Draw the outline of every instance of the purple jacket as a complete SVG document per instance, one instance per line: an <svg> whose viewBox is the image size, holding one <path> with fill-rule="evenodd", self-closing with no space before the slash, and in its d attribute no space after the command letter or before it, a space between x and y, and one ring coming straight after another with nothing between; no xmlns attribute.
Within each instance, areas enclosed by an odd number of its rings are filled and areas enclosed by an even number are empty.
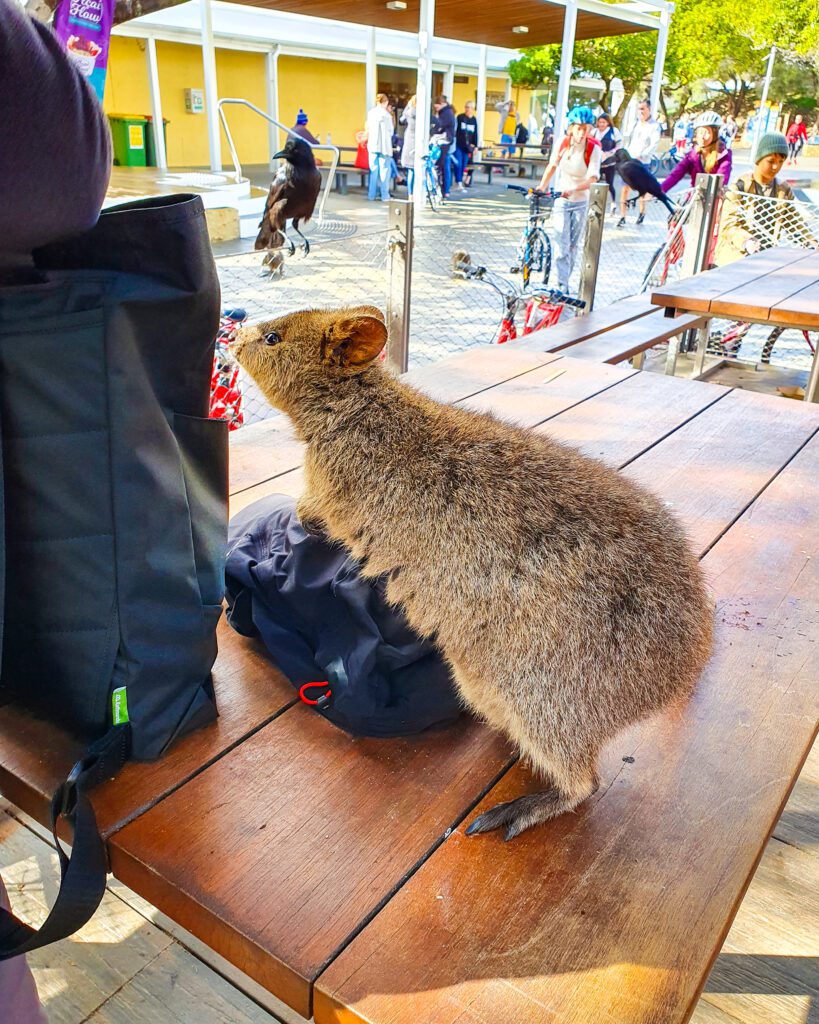
<svg viewBox="0 0 819 1024"><path fill-rule="evenodd" d="M692 148L685 155L670 174L665 178L661 185L663 192L667 192L688 174L690 176L691 186L695 186L697 174L706 173L701 155L697 150ZM729 183L732 167L732 151L719 142L717 161L712 173L723 175L725 185Z"/></svg>

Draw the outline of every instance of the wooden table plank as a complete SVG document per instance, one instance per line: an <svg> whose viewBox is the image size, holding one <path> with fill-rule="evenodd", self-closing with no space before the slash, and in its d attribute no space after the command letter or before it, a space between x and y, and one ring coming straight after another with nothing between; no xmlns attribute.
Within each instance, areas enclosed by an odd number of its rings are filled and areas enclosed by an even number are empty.
<svg viewBox="0 0 819 1024"><path fill-rule="evenodd" d="M690 703L678 713L661 716L620 736L604 752L601 790L579 810L504 845L500 834L467 838L461 825L317 980L314 1003L315 1024L515 1024L530 1020L578 1024L674 1024L686 1020L814 736L817 711L819 588L819 438L812 439L705 558L705 569L718 597L716 652ZM537 788L523 767L515 766L474 812ZM742 463L725 470L742 476Z"/></svg>
<svg viewBox="0 0 819 1024"><path fill-rule="evenodd" d="M155 762L129 762L114 780L95 789L91 797L101 831L104 836L172 791L247 735L262 726L295 700L293 688L271 663L262 645L239 636L229 627L223 615L218 627L219 655L212 674L220 715L216 721L179 741L169 755ZM0 793L43 824L48 824L51 795L87 746L51 723L38 718L12 704L0 707Z"/></svg>
<svg viewBox="0 0 819 1024"><path fill-rule="evenodd" d="M780 325L790 324L797 327L813 330L819 330L819 279L814 282L788 298L776 304L771 311L771 320ZM815 276L819 278L819 270Z"/></svg>
<svg viewBox="0 0 819 1024"><path fill-rule="evenodd" d="M786 403L774 397L754 392L734 390L723 400L712 406L624 469L630 478L660 495L684 522L695 549L701 552L725 530L768 483L781 467L819 427L819 408L803 403Z"/></svg>
<svg viewBox="0 0 819 1024"><path fill-rule="evenodd" d="M645 372L630 377L613 389L609 389L575 406L535 429L579 449L586 455L620 468L709 406L724 399L731 391L698 381Z"/></svg>
<svg viewBox="0 0 819 1024"><path fill-rule="evenodd" d="M819 281L819 255L811 250L802 250L803 259L796 260L786 266L726 291L712 299L709 311L715 315L741 319L745 318L773 320L772 309L780 303L792 298L806 287Z"/></svg>
<svg viewBox="0 0 819 1024"><path fill-rule="evenodd" d="M310 1017L310 985L324 964L458 820L510 762L511 752L500 736L466 718L452 728L407 740L382 741L351 738L301 705L284 714L112 839L110 848L113 873L304 1016ZM191 806L202 808L202 813L187 813Z"/></svg>
<svg viewBox="0 0 819 1024"><path fill-rule="evenodd" d="M713 299L734 288L761 278L767 274L805 258L810 252L800 248L777 248L763 251L722 267L702 272L654 291L650 300L657 305L693 312L709 312Z"/></svg>

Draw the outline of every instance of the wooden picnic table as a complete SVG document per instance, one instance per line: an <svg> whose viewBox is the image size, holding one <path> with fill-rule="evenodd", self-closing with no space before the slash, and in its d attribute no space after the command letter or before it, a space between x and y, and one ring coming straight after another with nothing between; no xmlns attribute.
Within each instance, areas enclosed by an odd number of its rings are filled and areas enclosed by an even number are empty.
<svg viewBox="0 0 819 1024"><path fill-rule="evenodd" d="M819 619L819 407L510 345L474 349L409 375L432 397L495 413L598 457L659 494L682 520L717 598L717 642L713 658L690 704L623 733L603 751L599 792L577 810L505 844L500 834L469 838L464 831L477 812L538 787L502 738L468 717L449 730L397 741L353 740L303 705L257 644L237 636L222 622L214 681L221 718L180 742L156 765L131 764L93 795L114 875L315 1024L510 1024L545 1020L568 1024L675 1024L688 1018L816 731L817 623ZM50 793L82 748L78 740L8 704L0 709L0 792L44 822ZM275 491L298 494L302 451L285 419L278 417L232 434L232 510Z"/></svg>
<svg viewBox="0 0 819 1024"><path fill-rule="evenodd" d="M722 267L700 273L653 292L651 298L655 304L666 307L670 312L708 313L714 316L778 327L795 328L812 331L819 331L819 252L811 249L789 247L764 250ZM819 402L819 346L816 346L805 395L805 402ZM700 359L704 358L705 345L701 344Z"/></svg>

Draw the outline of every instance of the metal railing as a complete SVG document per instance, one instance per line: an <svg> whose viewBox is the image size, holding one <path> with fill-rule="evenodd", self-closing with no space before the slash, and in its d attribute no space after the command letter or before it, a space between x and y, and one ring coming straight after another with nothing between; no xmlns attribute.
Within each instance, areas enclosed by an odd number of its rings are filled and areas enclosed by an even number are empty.
<svg viewBox="0 0 819 1024"><path fill-rule="evenodd" d="M235 171L236 183L242 182L242 171L232 134L229 128L226 115L223 108L227 105L240 105L248 108L289 136L301 138L296 132L282 124L266 112L245 99L239 98L223 98L218 101L217 107L220 120L227 139ZM324 220L324 210L327 198L331 190L336 171L340 160L340 151L338 147L331 145L306 143L312 150L329 150L333 155L317 216L318 223L322 224Z"/></svg>

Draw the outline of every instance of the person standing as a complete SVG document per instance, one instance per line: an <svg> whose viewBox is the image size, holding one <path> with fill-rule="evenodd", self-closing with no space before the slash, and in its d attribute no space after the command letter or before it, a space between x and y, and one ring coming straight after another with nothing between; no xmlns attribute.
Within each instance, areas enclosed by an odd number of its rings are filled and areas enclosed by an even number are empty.
<svg viewBox="0 0 819 1024"><path fill-rule="evenodd" d="M460 191L464 191L466 187L464 183L465 170L470 162L478 141L478 123L475 114L475 103L471 99L465 103L464 112L458 115L456 119L456 146L455 150L456 162L456 181Z"/></svg>
<svg viewBox="0 0 819 1024"><path fill-rule="evenodd" d="M409 99L400 116L400 123L405 125L401 155L401 166L405 169L407 182L408 197L412 200L413 193L415 172L414 168L416 144L417 97L414 93Z"/></svg>
<svg viewBox="0 0 819 1024"><path fill-rule="evenodd" d="M561 196L555 201L552 223L555 231L556 265L559 291L568 292L570 278L582 239L588 212L591 185L600 180L601 148L597 139L590 136L595 122L594 114L588 106L578 106L569 113L567 133L545 171L539 185L541 192L546 190L553 176L557 173Z"/></svg>
<svg viewBox="0 0 819 1024"><path fill-rule="evenodd" d="M601 175L608 185L611 197L611 210L612 216L616 211L616 195L614 180L616 171L615 160L615 154L622 146L622 135L614 125L611 116L604 111L598 115L596 126L592 132L592 136L599 141L601 148Z"/></svg>
<svg viewBox="0 0 819 1024"><path fill-rule="evenodd" d="M639 161L648 168L655 156L661 135L661 128L658 122L652 116L651 105L649 101L645 99L638 104L638 119L625 146L632 158ZM617 226L622 228L626 223L627 203L630 193L630 187L624 184L621 194L621 216ZM637 221L638 225L643 223L645 215L646 196L639 198L639 213Z"/></svg>
<svg viewBox="0 0 819 1024"><path fill-rule="evenodd" d="M738 130L738 125L733 116L729 114L726 119L720 134L720 137L725 144L727 148L732 149Z"/></svg>
<svg viewBox="0 0 819 1024"><path fill-rule="evenodd" d="M807 139L807 129L801 114L797 114L792 124L788 127L786 135L789 149L788 156L788 164L796 166L798 157Z"/></svg>
<svg viewBox="0 0 819 1024"><path fill-rule="evenodd" d="M380 190L380 198L384 203L389 201L389 182L392 152L393 121L388 109L389 101L387 94L377 93L375 106L368 112L366 126L370 173L368 195L369 201L375 201Z"/></svg>
<svg viewBox="0 0 819 1024"><path fill-rule="evenodd" d="M435 113L434 132L441 137L440 147L441 153L438 163L441 179L441 183L444 199L449 198L451 187L451 173L450 150L455 139L456 120L454 110L445 95L439 95L433 105Z"/></svg>
<svg viewBox="0 0 819 1024"><path fill-rule="evenodd" d="M295 125L291 129L291 133L295 134L311 145L320 145L320 140L313 135L307 127L308 121L308 116L301 107L298 112Z"/></svg>
<svg viewBox="0 0 819 1024"><path fill-rule="evenodd" d="M495 109L500 113L499 130L502 155L510 157L514 156L516 131L520 118L514 101L511 100L495 104Z"/></svg>
<svg viewBox="0 0 819 1024"><path fill-rule="evenodd" d="M688 145L688 131L690 116L687 112L682 112L674 126L673 133L673 140L678 156L682 156Z"/></svg>

